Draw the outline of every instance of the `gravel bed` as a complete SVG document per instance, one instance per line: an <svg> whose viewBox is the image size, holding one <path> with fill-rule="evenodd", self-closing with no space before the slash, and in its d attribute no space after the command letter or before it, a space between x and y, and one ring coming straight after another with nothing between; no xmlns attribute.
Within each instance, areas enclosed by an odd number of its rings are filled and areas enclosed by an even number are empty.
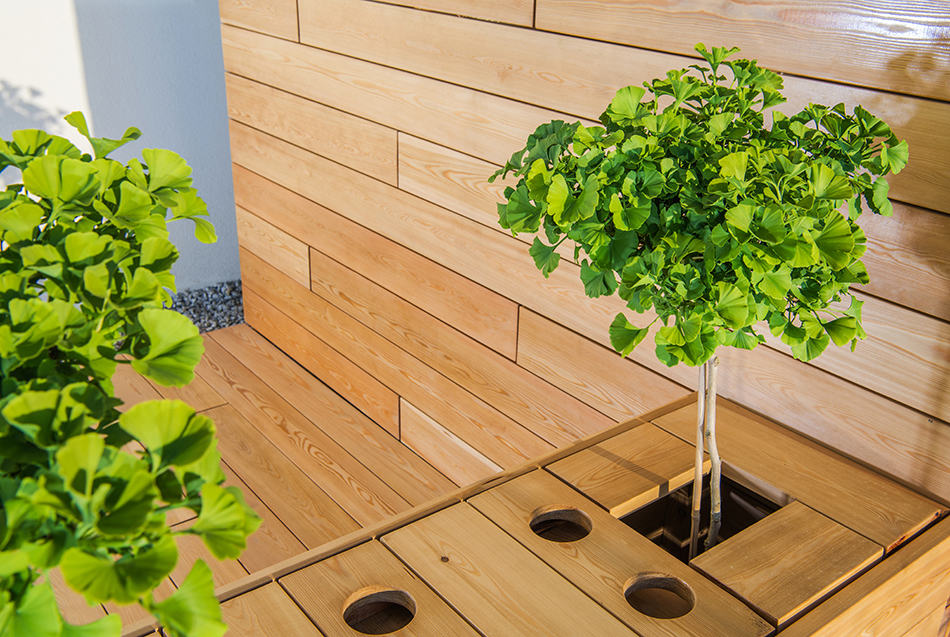
<svg viewBox="0 0 950 637"><path fill-rule="evenodd" d="M198 328L200 332L206 332L242 323L244 322L242 297L242 289L240 279L221 283L202 288L181 291L173 297L172 308L190 318Z"/></svg>

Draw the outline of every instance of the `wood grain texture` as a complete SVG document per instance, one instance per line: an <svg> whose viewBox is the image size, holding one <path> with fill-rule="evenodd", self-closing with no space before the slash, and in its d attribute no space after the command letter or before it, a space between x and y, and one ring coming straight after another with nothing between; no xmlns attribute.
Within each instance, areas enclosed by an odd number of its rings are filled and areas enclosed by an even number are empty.
<svg viewBox="0 0 950 637"><path fill-rule="evenodd" d="M399 397L393 391L297 323L278 311L270 312L255 312L250 322L272 342L286 352L293 352L295 361L306 368L313 374L396 438L399 434ZM253 309L263 303L252 290L244 289L245 304Z"/></svg>
<svg viewBox="0 0 950 637"><path fill-rule="evenodd" d="M568 327L608 345L607 327L625 303L616 296L591 299L586 296L579 281L579 266L564 262L546 279L541 276L528 255L525 243L406 193L238 123L232 123L233 158L236 163L400 244L478 283ZM681 367L668 368L642 347L631 355L633 359L684 384L695 383L694 374Z"/></svg>
<svg viewBox="0 0 950 637"><path fill-rule="evenodd" d="M691 565L743 599L776 626L781 627L883 557L883 548L797 501L791 503L693 559Z"/></svg>
<svg viewBox="0 0 950 637"><path fill-rule="evenodd" d="M841 378L795 360L789 356L766 347L760 347L751 353L728 348L720 350L719 390L723 396L759 412L829 446L879 469L945 501L950 501L950 426L934 417L912 410Z"/></svg>
<svg viewBox="0 0 950 637"><path fill-rule="evenodd" d="M198 368L199 374L283 454L316 482L353 517L363 525L383 519L409 507L408 503L381 479L364 466L345 449L296 410L216 342L205 337L205 354Z"/></svg>
<svg viewBox="0 0 950 637"><path fill-rule="evenodd" d="M723 461L759 478L797 500L884 547L889 551L923 528L937 517L942 509L940 505L801 436L738 407L727 400L718 402L717 436ZM691 405L654 420L655 424L686 441L693 440L696 417L696 405Z"/></svg>
<svg viewBox="0 0 950 637"><path fill-rule="evenodd" d="M383 536L382 541L392 550L483 634L513 636L534 636L542 634L575 634L580 625L592 636L629 635L629 629L469 505L461 503L438 512Z"/></svg>
<svg viewBox="0 0 950 637"><path fill-rule="evenodd" d="M161 398L182 400L199 412L207 410L225 404L224 399L219 395L199 376L195 375L191 382L182 387L168 387L160 385L152 381L148 381L158 393Z"/></svg>
<svg viewBox="0 0 950 637"><path fill-rule="evenodd" d="M577 279L579 267L565 262L546 279L541 278L518 240L502 237L489 228L256 131L234 124L231 139L239 139L234 160L364 225L597 342L610 345L606 328L624 304L617 296L588 299ZM720 382L722 394L778 420L789 422L788 414L796 414L791 426L942 498L950 499L950 429L946 424L771 349L762 347L752 352L724 348L720 353L723 364ZM695 388L695 373L681 365L670 369L658 361L648 346L635 349L630 358L690 388Z"/></svg>
<svg viewBox="0 0 950 637"><path fill-rule="evenodd" d="M901 635L914 626L936 607L945 605L950 592L950 519L944 519L900 551L889 557L790 626L783 634L789 637L803 637L808 636L829 637L847 634L884 636L889 635Z"/></svg>
<svg viewBox="0 0 950 637"><path fill-rule="evenodd" d="M771 632L771 627L739 601L594 504L546 472L534 471L473 497L469 503L630 627L638 635L681 637L704 637L710 635L764 635ZM634 610L624 598L623 591L632 576L646 571L678 578L690 588L695 597L695 607L681 618L656 619ZM592 529L586 537L571 542L553 542L536 535L528 526L536 511L547 505L573 508L588 516Z"/></svg>
<svg viewBox="0 0 950 637"><path fill-rule="evenodd" d="M249 249L262 254L268 254L271 263L306 288L309 287L309 249L305 243L271 224L260 217L238 206L236 210L236 221L239 244Z"/></svg>
<svg viewBox="0 0 950 637"><path fill-rule="evenodd" d="M742 56L758 59L763 66L784 72L948 100L950 96L947 80L950 75L950 60L944 47L950 32L950 18L939 0L927 0L897 5L876 0L829 0L805 3L774 1L741 2L732 0L708 8L698 3L666 3L657 1L611 0L590 3L583 0L537 0L537 28L693 56L695 42L726 42L728 47L737 33L741 33Z"/></svg>
<svg viewBox="0 0 950 637"><path fill-rule="evenodd" d="M237 476L257 497L261 498L288 529L309 549L359 528L359 524L322 489L332 489L335 485L331 482L318 484L268 440L240 413L231 405L212 410L208 415L215 421L219 434L219 449L224 460ZM319 479L321 473L313 472L313 477Z"/></svg>
<svg viewBox="0 0 950 637"><path fill-rule="evenodd" d="M178 550L178 561L175 568L169 576L175 585L180 587L197 560L202 560L210 568L215 589L247 576L248 572L238 560L229 559L219 560L212 555L202 539L196 535L179 535L175 539ZM179 526L177 530L182 530L187 527L188 523Z"/></svg>
<svg viewBox="0 0 950 637"><path fill-rule="evenodd" d="M904 637L914 637L918 636L931 637L947 637L947 629L950 628L950 623L944 621L949 618L946 605L941 605L934 609L923 619L904 633Z"/></svg>
<svg viewBox="0 0 950 637"><path fill-rule="evenodd" d="M400 440L459 486L465 486L501 471L503 469L407 401L400 400Z"/></svg>
<svg viewBox="0 0 950 637"><path fill-rule="evenodd" d="M223 22L283 38L296 41L298 37L297 4L295 0L219 0L219 11Z"/></svg>
<svg viewBox="0 0 950 637"><path fill-rule="evenodd" d="M496 293L332 211L235 165L235 194L240 202L321 252L372 280L436 317L510 358L514 358L516 345L517 311L515 304ZM254 245L244 245L258 254L271 254L267 251L254 250Z"/></svg>
<svg viewBox="0 0 950 637"><path fill-rule="evenodd" d="M225 485L238 487L243 492L246 503L262 518L261 524L255 532L247 538L247 546L238 559L248 573L253 573L305 551L307 547L299 540L292 533L244 481L225 463L221 465L226 477ZM281 502L272 502L274 508L279 508ZM237 463L243 467L244 463ZM322 509L320 515L324 514Z"/></svg>
<svg viewBox="0 0 950 637"><path fill-rule="evenodd" d="M695 456L695 447L651 424L645 423L587 449L571 455L548 466L547 469L604 507L615 517L619 518L659 497L692 481ZM708 458L703 470L708 472Z"/></svg>
<svg viewBox="0 0 950 637"><path fill-rule="evenodd" d="M613 423L610 419L458 331L416 308L378 285L313 250L311 254L311 289L369 327L557 447L607 428Z"/></svg>
<svg viewBox="0 0 950 637"><path fill-rule="evenodd" d="M249 369L267 370L260 378L273 389L279 390L281 397L336 442L357 455L360 462L382 478L395 491L411 504L418 505L433 499L449 491L454 486L448 479L419 457L397 439L348 403L304 369L286 357L283 353L246 325L239 325L214 332L213 339Z"/></svg>
<svg viewBox="0 0 950 637"><path fill-rule="evenodd" d="M829 346L821 356L808 363L928 414L950 422L950 323L927 316L874 297L858 293L855 297L864 302L862 310L862 324L869 337L859 342L854 353L847 347ZM764 329L767 342L779 351L785 349L780 340Z"/></svg>
<svg viewBox="0 0 950 637"><path fill-rule="evenodd" d="M534 0L387 0L387 4L393 4L457 15L461 15L474 18L526 26L533 26Z"/></svg>
<svg viewBox="0 0 950 637"><path fill-rule="evenodd" d="M398 137L399 149L399 188L503 233L508 233L498 225L497 204L505 202L504 191L507 186L514 185L512 177L490 183L487 178L498 169L498 165L461 153L449 148L400 132Z"/></svg>
<svg viewBox="0 0 950 637"><path fill-rule="evenodd" d="M141 606L135 603L129 604L118 604L110 602L104 605L105 610L110 614L116 614L121 618L124 629L131 627L136 624L150 620L154 620L153 616ZM162 582L152 593L155 601L161 601L177 590L170 578L165 578ZM139 634L145 634L144 630Z"/></svg>
<svg viewBox="0 0 950 637"><path fill-rule="evenodd" d="M526 368L617 421L622 421L669 403L688 394L686 389L622 356L615 351L586 339L548 319L522 307L520 311L519 325L518 364Z"/></svg>
<svg viewBox="0 0 950 637"><path fill-rule="evenodd" d="M136 372L130 364L118 364L112 378L115 396L123 401L123 405L118 408L123 411L140 402L147 400L158 400L163 397L148 380Z"/></svg>
<svg viewBox="0 0 950 637"><path fill-rule="evenodd" d="M223 621L229 626L228 637L281 637L295 636L305 637L322 635L319 631L277 583L271 583L226 601L221 605Z"/></svg>
<svg viewBox="0 0 950 637"><path fill-rule="evenodd" d="M241 250L242 270L246 287L258 296L246 296L245 312L251 326L263 325L262 316L275 309L286 313L289 318L316 331L319 337L379 379L483 454L505 468L523 464L527 459L553 449L550 445L380 336L317 295L297 291L290 285L296 285L250 252Z"/></svg>
<svg viewBox="0 0 950 637"><path fill-rule="evenodd" d="M326 49L583 117L595 118L604 110L618 88L664 76L667 70L687 67L696 60L686 57L508 26L354 0L303 0L301 19L301 41ZM784 84L789 101L778 109L791 114L812 102L832 105L842 101L850 108L860 104L892 125L897 135L906 137L915 155L905 171L892 179L891 195L899 200L948 212L950 161L945 150L950 146L950 106L936 101L820 81L806 77L787 77ZM950 19L944 30L950 35ZM486 160L493 157L473 152Z"/></svg>
<svg viewBox="0 0 950 637"><path fill-rule="evenodd" d="M558 118L558 113L478 91L305 46L225 26L222 30L226 70L276 87L393 128L497 162L504 162L517 149L523 146L523 140L542 122Z"/></svg>
<svg viewBox="0 0 950 637"><path fill-rule="evenodd" d="M232 74L225 74L229 117L316 152L328 158L353 167L364 173L395 185L397 172L396 131L376 123L272 87Z"/></svg>
<svg viewBox="0 0 950 637"><path fill-rule="evenodd" d="M46 571L46 578L53 589L58 607L63 619L72 624L84 624L92 622L107 614L100 604L88 604L82 594L72 589L65 581L58 567Z"/></svg>
<svg viewBox="0 0 950 637"><path fill-rule="evenodd" d="M404 629L396 631L397 635L414 636L454 635L465 636L478 634L427 586L379 542L370 541L280 579L280 584L318 625L325 634L345 636L367 634L353 629L343 619L343 611L350 596L369 587L379 587L404 591L415 601L416 611L412 620Z"/></svg>
<svg viewBox="0 0 950 637"><path fill-rule="evenodd" d="M896 204L893 216L863 215L859 222L867 236L867 250L862 258L869 272L870 283L862 288L867 292L874 295L945 320L950 320L950 251L946 250L950 242L950 216L916 207Z"/></svg>

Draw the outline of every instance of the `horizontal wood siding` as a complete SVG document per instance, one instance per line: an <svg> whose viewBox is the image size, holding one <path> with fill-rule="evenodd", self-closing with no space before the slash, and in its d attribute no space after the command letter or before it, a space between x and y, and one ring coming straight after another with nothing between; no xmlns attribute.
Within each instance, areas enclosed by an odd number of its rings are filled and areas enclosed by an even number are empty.
<svg viewBox="0 0 950 637"><path fill-rule="evenodd" d="M908 168L891 182L895 216L863 219L869 243L865 261L873 281L860 290L869 338L854 353L836 349L807 365L794 360L775 338L753 352L723 350L722 394L934 495L950 501L950 172L950 57L946 48L950 16L938 0L884 4L880 0L718 3L713 11L696 2L541 0L391 0L297 0L290 29L286 2L222 0L223 37L247 317L251 324L367 415L458 482L503 468L686 394L695 387L696 370L659 364L647 343L624 361L610 347L606 327L623 304L618 298L587 299L569 253L548 280L539 275L526 251L531 237L513 237L498 226L496 208L506 184L486 181L538 124L553 119L595 119L620 85L637 84L695 62L694 42L733 45L783 74L790 112L810 102L860 104L888 120L911 146ZM457 456L471 460L468 472L453 459Z"/></svg>

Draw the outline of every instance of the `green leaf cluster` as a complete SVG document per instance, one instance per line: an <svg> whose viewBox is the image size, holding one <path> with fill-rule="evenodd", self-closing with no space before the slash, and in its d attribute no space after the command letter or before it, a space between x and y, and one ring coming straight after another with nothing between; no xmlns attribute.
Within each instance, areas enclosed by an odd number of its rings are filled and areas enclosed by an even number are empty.
<svg viewBox="0 0 950 637"><path fill-rule="evenodd" d="M13 183L0 192L0 636L119 635L122 623L113 615L82 628L64 622L44 573L58 566L68 584L92 603L140 603L162 621L168 635L220 635L224 630L205 565L196 566L184 585L170 598L156 603L151 593L177 564L176 534L198 534L217 558L236 558L259 520L236 489L224 487L213 422L181 401L148 401L119 414L111 379L118 365L129 364L141 374L165 386L189 383L204 348L196 327L185 317L165 307L175 286L171 268L179 254L168 238L167 221L189 217L200 240L215 240L206 207L191 186L190 169L183 159L169 150L151 149L126 164L107 158L110 151L140 136L132 127L118 140L90 137L83 115L74 112L65 118L89 139L95 155L84 154L66 139L37 130L14 131L11 140L0 140L0 168ZM165 521L169 510L188 508L198 514L193 525L173 530Z"/></svg>
<svg viewBox="0 0 950 637"><path fill-rule="evenodd" d="M695 47L706 63L668 72L665 78L620 89L600 117L601 127L557 121L542 124L492 178L514 174L518 182L505 190L506 202L498 205L499 224L513 233L537 233L529 252L545 277L559 265L558 245L570 240L586 293L592 298L617 293L634 313L654 312L662 325L655 334L656 356L667 365L701 365L722 345L751 349L765 340L761 330L768 329L790 347L794 356L805 361L821 354L830 342L841 345L866 337L861 325L860 303L848 292L851 284L869 281L861 259L867 238L856 222L865 208L876 214L891 215L886 174L899 172L908 161L907 143L897 139L888 125L859 106L849 114L842 103L832 107L812 104L791 116L767 109L783 102L781 77L749 60L729 60L739 49L707 48L701 44ZM626 356L646 337L649 327L635 327L621 312L610 326L611 344Z"/></svg>

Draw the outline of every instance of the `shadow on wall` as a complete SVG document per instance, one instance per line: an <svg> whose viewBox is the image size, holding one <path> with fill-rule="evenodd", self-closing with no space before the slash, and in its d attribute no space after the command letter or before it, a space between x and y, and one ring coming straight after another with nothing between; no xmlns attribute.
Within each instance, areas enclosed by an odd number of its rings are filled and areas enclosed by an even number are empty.
<svg viewBox="0 0 950 637"><path fill-rule="evenodd" d="M67 113L63 111L51 112L41 105L43 92L34 87L17 86L5 80L0 79L0 136L8 137L12 131L21 129L34 128L48 130L57 126L62 123L62 119Z"/></svg>
<svg viewBox="0 0 950 637"><path fill-rule="evenodd" d="M950 59L946 56L950 46L950 36L936 38L930 48L905 53L892 59L888 65L889 70L906 73L926 87L944 85L950 82ZM937 374L929 380L934 399L934 413L943 413L950 396L950 323L944 321L939 324L939 333L931 336L935 341ZM950 454L941 442L946 438L939 435L938 429L949 425L929 414L928 421L937 425L931 429L929 439L920 441L921 448L932 454L932 461L918 463L917 475L913 476L913 483L928 485L939 482L939 472L950 470ZM943 280L950 280L950 261L945 255L929 264ZM943 288L926 291L936 297L935 303L942 308L950 308L950 284ZM947 179L947 175L935 170L930 177L937 185ZM913 145L910 149L910 161L915 162ZM941 148L942 155L950 154L950 148ZM923 122L926 127L933 122ZM910 119L917 117L915 112Z"/></svg>

